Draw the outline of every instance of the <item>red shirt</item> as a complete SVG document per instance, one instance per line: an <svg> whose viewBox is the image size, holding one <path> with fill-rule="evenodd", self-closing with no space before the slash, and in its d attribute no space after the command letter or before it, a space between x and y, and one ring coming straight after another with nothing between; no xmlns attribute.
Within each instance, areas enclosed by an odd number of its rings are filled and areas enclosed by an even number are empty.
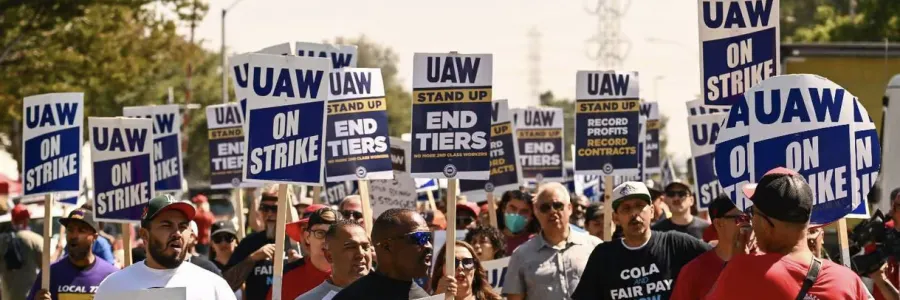
<svg viewBox="0 0 900 300"><path fill-rule="evenodd" d="M712 288L721 271L725 268L725 262L716 254L715 250L709 250L694 259L682 268L680 272L670 299L675 300L683 299L688 300L702 299Z"/></svg>
<svg viewBox="0 0 900 300"><path fill-rule="evenodd" d="M730 260L705 299L794 299L798 294L809 269L809 262L797 262L790 259L781 254L764 254L762 255L739 255ZM822 265L817 279L807 294L807 299L827 300L834 299L868 299L866 288L856 274L848 268L836 264L827 260L822 260Z"/></svg>
<svg viewBox="0 0 900 300"><path fill-rule="evenodd" d="M295 299L301 295L311 290L329 278L331 271L324 272L319 270L314 266L309 257L304 257L303 264L284 274L282 280L282 299L286 300ZM272 288L270 287L266 297L267 300L272 300Z"/></svg>
<svg viewBox="0 0 900 300"><path fill-rule="evenodd" d="M215 216L211 212L207 211L202 212L198 211L195 216L194 221L197 225L198 233L197 232L198 240L198 244L205 245L210 244L210 230L211 226L215 221Z"/></svg>
<svg viewBox="0 0 900 300"><path fill-rule="evenodd" d="M506 255L508 256L512 255L512 253L517 247L526 242L534 235L532 234L525 233L521 233L513 236L506 236Z"/></svg>

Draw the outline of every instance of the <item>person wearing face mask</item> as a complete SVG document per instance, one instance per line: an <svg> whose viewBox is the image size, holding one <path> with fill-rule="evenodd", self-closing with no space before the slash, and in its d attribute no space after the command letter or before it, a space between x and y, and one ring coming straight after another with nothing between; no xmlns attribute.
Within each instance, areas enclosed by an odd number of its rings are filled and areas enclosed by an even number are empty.
<svg viewBox="0 0 900 300"><path fill-rule="evenodd" d="M506 239L506 255L511 255L516 248L526 242L536 233L540 230L540 224L534 220L534 214L532 206L533 198L531 195L521 191L507 191L502 196L500 206L503 212L501 221L498 225Z"/></svg>
<svg viewBox="0 0 900 300"><path fill-rule="evenodd" d="M461 241L455 241L455 274L452 276L444 276L444 259L438 259L435 266L430 282L430 287L434 292L435 295L442 294L448 294L453 296L454 300L499 300L502 298L493 291L487 274L481 264L481 260L475 255L475 251L472 246L465 242ZM444 257L445 253L445 246L439 252L438 257Z"/></svg>
<svg viewBox="0 0 900 300"><path fill-rule="evenodd" d="M94 300L122 300L130 292L158 288L185 287L187 300L235 300L235 295L228 285L222 278L191 263L185 263L187 239L192 233L189 224L195 215L196 211L193 205L187 202L179 201L167 194L152 199L145 205L141 220L140 236L145 242L147 258L143 261L134 264L110 275L99 285Z"/></svg>
<svg viewBox="0 0 900 300"><path fill-rule="evenodd" d="M318 286L298 297L294 300L320 300L335 294L370 272L372 268L373 250L364 228L355 219L346 219L337 222L329 227L325 235L325 257L331 265L332 272L328 278Z"/></svg>

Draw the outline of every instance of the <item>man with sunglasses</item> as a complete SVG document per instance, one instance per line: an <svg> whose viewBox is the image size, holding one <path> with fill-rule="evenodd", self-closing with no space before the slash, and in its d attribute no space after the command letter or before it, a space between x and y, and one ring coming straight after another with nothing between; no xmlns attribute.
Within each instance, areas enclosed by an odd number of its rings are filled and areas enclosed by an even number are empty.
<svg viewBox="0 0 900 300"><path fill-rule="evenodd" d="M615 188L611 194L614 222L622 227L623 238L599 245L590 255L581 280L572 297L577 300L614 299L669 299L672 289L677 281L679 271L691 260L710 249L708 244L681 232L666 232L652 231L650 227L654 213L651 196L645 184L640 182L625 182Z"/></svg>
<svg viewBox="0 0 900 300"><path fill-rule="evenodd" d="M306 225L301 242L307 255L298 261L295 268L285 273L283 279L284 284L281 291L282 299L294 299L314 288L326 280L331 275L331 266L325 255L325 236L330 226L341 220L340 214L335 210L329 207L325 207L312 212L305 220ZM270 289L265 299L272 299L272 290Z"/></svg>
<svg viewBox="0 0 900 300"><path fill-rule="evenodd" d="M601 240L584 232L572 230L569 223L573 208L568 190L561 183L551 182L542 185L538 190L535 203L535 215L542 228L540 233L517 248L513 253L509 262L506 279L502 291L508 300L533 299L568 299L578 285L590 254Z"/></svg>
<svg viewBox="0 0 900 300"><path fill-rule="evenodd" d="M702 239L704 231L710 224L703 220L692 215L691 210L694 204L694 199L689 186L680 182L672 182L667 185L664 190L664 200L671 212L671 216L656 223L652 226L652 230L665 232L670 231L678 231L693 236L698 239Z"/></svg>
<svg viewBox="0 0 900 300"><path fill-rule="evenodd" d="M457 209L456 224L458 230L470 230L475 228L478 224L478 216L480 213L480 209L477 204L470 202L467 201L463 202L458 202L456 207Z"/></svg>
<svg viewBox="0 0 900 300"><path fill-rule="evenodd" d="M344 219L352 220L365 227L365 221L363 217L361 199L359 195L349 195L342 200L339 205L339 211Z"/></svg>
<svg viewBox="0 0 900 300"><path fill-rule="evenodd" d="M758 255L748 255L737 252L721 273L706 299L872 299L861 280L850 269L827 260L820 260L814 257L807 244L807 232L814 201L812 190L803 177L791 169L779 167L768 172L755 184L744 185L743 193L753 202L753 206L744 210L752 214L752 226L757 245L764 254ZM744 242L739 239L737 245Z"/></svg>
<svg viewBox="0 0 900 300"><path fill-rule="evenodd" d="M427 277L432 263L433 247L433 235L423 217L411 209L395 209L384 211L374 222L372 232L372 237L378 262L377 269L360 278L339 292L332 300L368 300L418 299L431 296L412 280Z"/></svg>
<svg viewBox="0 0 900 300"><path fill-rule="evenodd" d="M275 251L275 233L277 213L277 185L269 185L264 187L260 197L258 209L259 217L265 223L265 230L249 234L239 243L228 263L223 270L223 276L229 284L233 290L239 290L243 284L246 290L243 299L264 299L272 283L273 265L272 261ZM293 198L293 193L288 193L288 198Z"/></svg>

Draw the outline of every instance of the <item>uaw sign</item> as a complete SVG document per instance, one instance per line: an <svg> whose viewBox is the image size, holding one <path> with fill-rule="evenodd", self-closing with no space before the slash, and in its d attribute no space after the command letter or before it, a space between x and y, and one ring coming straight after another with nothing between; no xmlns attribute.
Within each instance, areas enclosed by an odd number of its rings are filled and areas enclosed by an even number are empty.
<svg viewBox="0 0 900 300"><path fill-rule="evenodd" d="M730 106L712 105L705 105L702 99L699 99L686 102L686 107L688 111L689 116L694 116L710 114L721 113L726 113L730 111Z"/></svg>
<svg viewBox="0 0 900 300"><path fill-rule="evenodd" d="M660 165L659 132L661 126L657 102L642 102L640 112L645 120L645 131L643 147L644 149L644 163L643 168L646 175L660 173Z"/></svg>
<svg viewBox="0 0 900 300"><path fill-rule="evenodd" d="M181 129L182 121L178 105L162 105L160 106L147 106L125 107L122 114L126 117L141 117L153 120L153 155L155 175L155 184L154 191L159 192L173 192L182 190L183 170L181 148Z"/></svg>
<svg viewBox="0 0 900 300"><path fill-rule="evenodd" d="M716 176L714 164L715 144L722 122L728 114L724 113L718 113L695 116L689 116L688 121L693 161L693 169L688 171L693 172L694 184L693 190L696 192L696 204L699 211L706 211L711 203L722 191Z"/></svg>
<svg viewBox="0 0 900 300"><path fill-rule="evenodd" d="M504 258L491 260L482 262L482 266L486 272L488 281L495 292L502 293L502 289L505 282L510 257L506 257Z"/></svg>
<svg viewBox="0 0 900 300"><path fill-rule="evenodd" d="M491 192L498 195L510 190L517 190L522 182L522 169L517 158L518 149L516 132L511 121L507 100L493 100L492 119L490 160L491 171L489 180L460 180L460 192L471 199L481 199L485 196L485 192Z"/></svg>
<svg viewBox="0 0 900 300"><path fill-rule="evenodd" d="M340 182L352 180L393 179L389 149L387 103L380 69L344 68L330 72L330 94L327 106L327 127L325 151L327 182Z"/></svg>
<svg viewBox="0 0 900 300"><path fill-rule="evenodd" d="M243 127L244 119L238 103L230 103L206 106L208 129L209 151L210 165L210 188L215 189L226 189L255 186L241 181L245 155L244 134Z"/></svg>
<svg viewBox="0 0 900 300"><path fill-rule="evenodd" d="M328 59L290 56L278 56L263 54L250 54L248 61L249 85L253 87L247 99L247 106L245 144L247 148L242 181L253 182L279 182L321 186L324 181L324 161L323 146L326 142L324 137L326 105L328 94L328 75L331 70L331 63Z"/></svg>
<svg viewBox="0 0 900 300"><path fill-rule="evenodd" d="M253 53L251 53L236 55L229 58L230 72L234 85L235 96L241 107L241 113L246 115L247 103L247 98L252 92L249 82L250 71L249 64L249 55ZM276 55L289 55L293 53L290 43L283 43L270 46L255 52L254 53ZM246 133L247 129L245 126L244 130Z"/></svg>
<svg viewBox="0 0 900 300"><path fill-rule="evenodd" d="M25 97L23 103L22 183L24 196L38 196L52 193L73 192L77 194L80 190L80 172L82 128L84 110L83 93L54 93Z"/></svg>
<svg viewBox="0 0 900 300"><path fill-rule="evenodd" d="M415 53L414 58L413 91L412 107L411 176L419 178L452 178L478 180L488 180L490 173L490 147L492 84L492 55L488 54L463 55L454 53L449 54Z"/></svg>
<svg viewBox="0 0 900 300"><path fill-rule="evenodd" d="M332 69L349 68L356 68L358 59L357 56L357 46L353 45L339 45L323 44L303 42L296 42L296 50L297 56L328 58L332 63Z"/></svg>
<svg viewBox="0 0 900 300"><path fill-rule="evenodd" d="M576 174L592 174L606 176L639 176L639 161L643 156L638 147L640 132L640 107L638 77L637 72L591 71L578 71L576 78L575 145L574 166Z"/></svg>
<svg viewBox="0 0 900 300"><path fill-rule="evenodd" d="M154 182L153 143L153 120L142 118L110 118L90 117L88 122L90 135L94 193L94 209L95 219L99 221L122 223L134 223L140 221L143 207L155 194Z"/></svg>
<svg viewBox="0 0 900 300"><path fill-rule="evenodd" d="M853 194L854 199L859 199L859 203L847 217L868 219L870 215L867 203L868 196L871 188L878 177L881 166L881 147L875 125L871 118L862 104L858 101L854 101L854 121L856 126L855 130L856 168L856 179L860 184L860 189Z"/></svg>
<svg viewBox="0 0 900 300"><path fill-rule="evenodd" d="M856 98L848 91L826 79L813 74L775 76L748 91L744 100L737 102L732 108L724 122L716 143L714 160L715 170L723 192L730 196L740 209L745 209L752 203L740 192L743 185L757 181L769 170L781 166L794 170L806 178L814 194L814 204L811 223L817 225L830 223L843 217L859 206L871 184L872 170L876 170L875 161L870 156L878 156L872 148L872 143L866 144L867 136L872 140L866 128L860 124L870 117L858 107ZM870 182L864 188L861 173L868 173Z"/></svg>
<svg viewBox="0 0 900 300"><path fill-rule="evenodd" d="M701 58L702 88L704 103L708 105L731 105L740 101L742 94L762 81L780 73L779 0L699 0L699 30Z"/></svg>
<svg viewBox="0 0 900 300"><path fill-rule="evenodd" d="M522 176L526 181L538 183L552 181L562 182L565 178L564 163L564 148L563 144L564 134L564 117L562 108L544 107L531 107L524 109L513 109L513 121L517 136L518 148L518 157L522 170Z"/></svg>

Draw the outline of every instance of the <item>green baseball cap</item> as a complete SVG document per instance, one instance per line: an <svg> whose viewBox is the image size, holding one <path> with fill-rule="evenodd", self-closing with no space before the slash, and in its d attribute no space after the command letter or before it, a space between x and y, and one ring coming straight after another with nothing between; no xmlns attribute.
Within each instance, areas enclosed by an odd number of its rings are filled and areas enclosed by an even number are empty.
<svg viewBox="0 0 900 300"><path fill-rule="evenodd" d="M186 201L178 200L171 196L166 194L167 195L161 195L153 198L144 206L141 219L141 223L142 227L147 227L146 225L159 214L167 210L175 209L182 212L188 220L193 220L196 214L196 209L192 204Z"/></svg>

